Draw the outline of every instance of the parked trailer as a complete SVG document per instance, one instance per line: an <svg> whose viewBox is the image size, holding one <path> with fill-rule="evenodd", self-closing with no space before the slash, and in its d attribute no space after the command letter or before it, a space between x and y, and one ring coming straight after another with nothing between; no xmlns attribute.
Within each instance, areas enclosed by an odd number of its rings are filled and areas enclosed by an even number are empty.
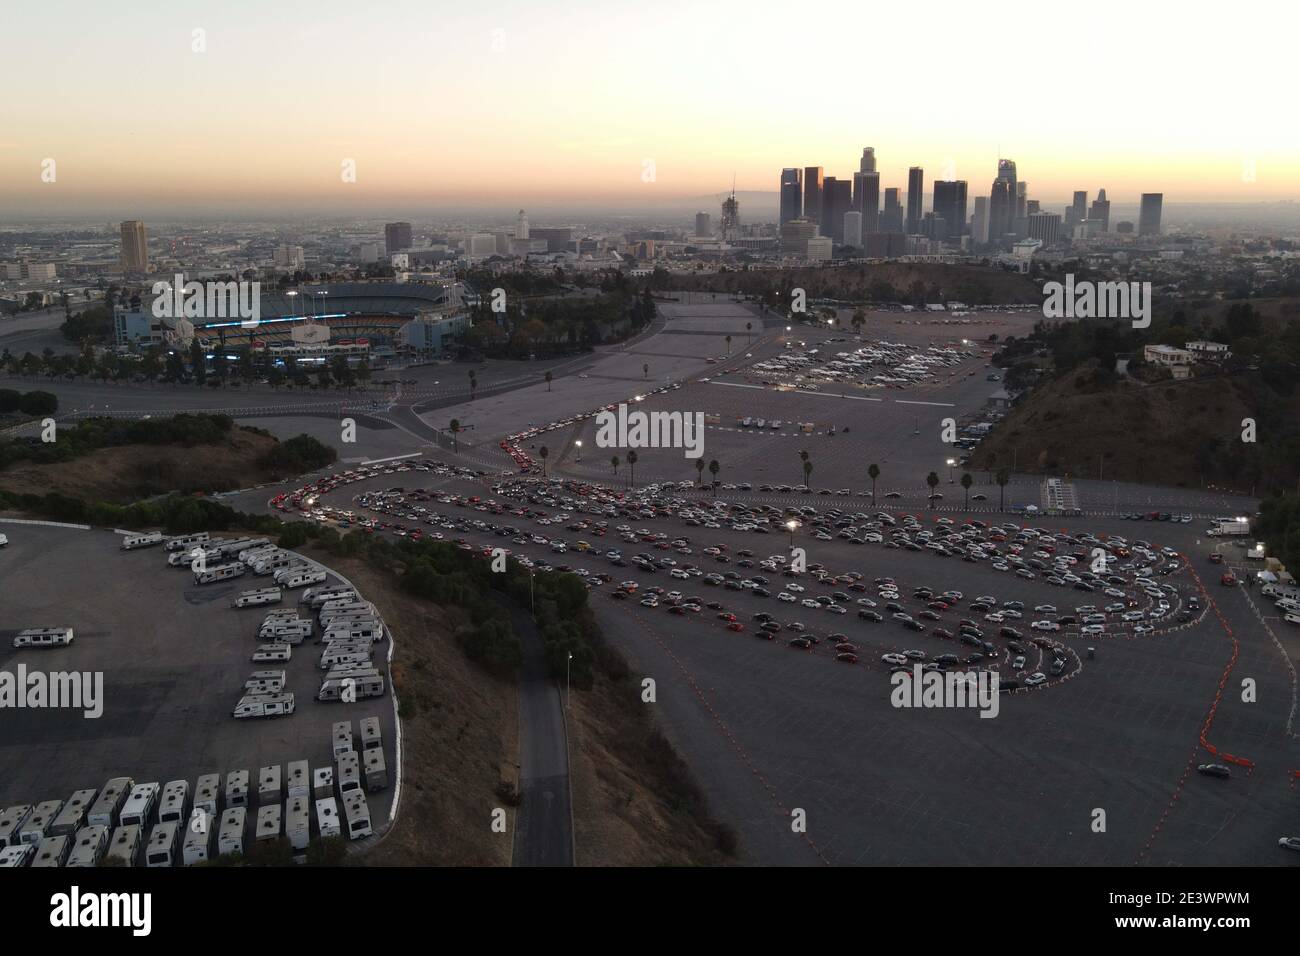
<svg viewBox="0 0 1300 956"><path fill-rule="evenodd" d="M120 546L120 550L130 550L154 546L163 543L164 537L161 532L152 532L152 533L129 535L123 537Z"/></svg>
<svg viewBox="0 0 1300 956"><path fill-rule="evenodd" d="M264 670L255 671L245 683L245 689L250 689L255 685L274 685L273 693L277 693L282 690L286 680L286 672L282 670Z"/></svg>
<svg viewBox="0 0 1300 956"><path fill-rule="evenodd" d="M332 615L321 627L325 631L363 626L382 627L382 621L377 615L369 611L359 611Z"/></svg>
<svg viewBox="0 0 1300 956"><path fill-rule="evenodd" d="M197 548L173 553L168 556L168 565L172 567L189 567L194 570L195 565L202 568L212 563L220 563L223 557L222 552L216 549L208 550Z"/></svg>
<svg viewBox="0 0 1300 956"><path fill-rule="evenodd" d="M283 593L281 589L277 587L256 589L242 592L233 602L233 606L237 608L260 606L273 603L279 603L282 599Z"/></svg>
<svg viewBox="0 0 1300 956"><path fill-rule="evenodd" d="M261 576L269 575L279 571L291 568L301 563L295 556L286 552L272 555L264 555L255 559L251 566L255 574Z"/></svg>
<svg viewBox="0 0 1300 956"><path fill-rule="evenodd" d="M0 868L19 868L27 866L36 853L36 847L31 844L21 843L0 849Z"/></svg>
<svg viewBox="0 0 1300 956"><path fill-rule="evenodd" d="M150 816L159 798L160 786L157 782L140 783L135 786L122 809L119 820L121 825L135 825L143 828L148 822Z"/></svg>
<svg viewBox="0 0 1300 956"><path fill-rule="evenodd" d="M322 680L351 678L357 679L381 676L379 669L371 664L366 665L339 665L327 671Z"/></svg>
<svg viewBox="0 0 1300 956"><path fill-rule="evenodd" d="M332 728L333 754L336 760L341 754L353 751L351 724L350 720L334 723Z"/></svg>
<svg viewBox="0 0 1300 956"><path fill-rule="evenodd" d="M256 543L247 547L243 547L236 553L235 557L247 564L251 564L260 558L272 554L278 553L282 550L276 545L270 543L256 544Z"/></svg>
<svg viewBox="0 0 1300 956"><path fill-rule="evenodd" d="M366 677L328 678L321 683L317 697L317 701L326 701L348 699L352 701L384 696L385 690L385 682L382 676L375 675ZM351 686L352 692L348 693L345 689Z"/></svg>
<svg viewBox="0 0 1300 956"><path fill-rule="evenodd" d="M183 549L188 549L196 545L206 544L210 539L210 534L207 532L196 533L168 538L165 543L165 549L168 551L175 551Z"/></svg>
<svg viewBox="0 0 1300 956"><path fill-rule="evenodd" d="M348 839L357 840L373 834L368 804L365 793L357 789L344 798L344 817L347 827Z"/></svg>
<svg viewBox="0 0 1300 956"><path fill-rule="evenodd" d="M187 816L188 806L189 786L187 780L175 780L169 782L163 787L161 801L159 805L158 818L160 822L168 822L183 823Z"/></svg>
<svg viewBox="0 0 1300 956"><path fill-rule="evenodd" d="M380 718L376 716L365 718L360 721L360 733L363 752L377 748L382 748L382 735Z"/></svg>
<svg viewBox="0 0 1300 956"><path fill-rule="evenodd" d="M207 861L211 856L214 817L204 808L196 805L192 812L186 827L182 848L182 862L184 866L191 866Z"/></svg>
<svg viewBox="0 0 1300 956"><path fill-rule="evenodd" d="M324 582L328 576L325 570L307 568L301 569L287 568L276 573L275 579L277 584L289 589Z"/></svg>
<svg viewBox="0 0 1300 956"><path fill-rule="evenodd" d="M85 825L87 814L98 792L96 789L83 789L74 792L53 821L49 831L52 836L69 836Z"/></svg>
<svg viewBox="0 0 1300 956"><path fill-rule="evenodd" d="M72 836L69 834L49 835L42 840L36 849L36 853L31 863L31 867L60 867L65 865L72 848Z"/></svg>
<svg viewBox="0 0 1300 956"><path fill-rule="evenodd" d="M326 601L319 609L318 616L323 624L334 617L352 613L363 613L378 614L377 607L371 602L362 600L356 597Z"/></svg>
<svg viewBox="0 0 1300 956"><path fill-rule="evenodd" d="M197 778L193 806L195 810L203 810L209 819L215 818L220 811L221 779L218 773L203 774Z"/></svg>
<svg viewBox="0 0 1300 956"><path fill-rule="evenodd" d="M309 796L311 791L311 780L308 760L299 760L288 763L286 772L285 785L285 791L288 798Z"/></svg>
<svg viewBox="0 0 1300 956"><path fill-rule="evenodd" d="M317 801L333 795L333 767L322 767L312 770L312 797Z"/></svg>
<svg viewBox="0 0 1300 956"><path fill-rule="evenodd" d="M285 804L283 817L285 834L288 838L293 849L298 850L306 850L310 840L310 814L307 796L297 796L288 798Z"/></svg>
<svg viewBox="0 0 1300 956"><path fill-rule="evenodd" d="M233 716L238 719L289 716L295 712L295 699L293 693L281 693L268 695L248 696L240 699L233 712Z"/></svg>
<svg viewBox="0 0 1300 956"><path fill-rule="evenodd" d="M341 829L336 800L332 795L315 800L317 825L318 831L321 838L334 837L341 835Z"/></svg>
<svg viewBox="0 0 1300 956"><path fill-rule="evenodd" d="M337 650L331 648L324 651L320 659L319 669L326 670L341 664L362 664L369 663L371 659L369 650L359 650L348 648Z"/></svg>
<svg viewBox="0 0 1300 956"><path fill-rule="evenodd" d="M120 861L123 866L133 867L137 865L143 843L143 829L141 825L136 823L119 825L112 834L106 858Z"/></svg>
<svg viewBox="0 0 1300 956"><path fill-rule="evenodd" d="M345 798L350 794L361 790L359 755L354 751L350 750L339 755L336 760L338 788L340 798Z"/></svg>
<svg viewBox="0 0 1300 956"><path fill-rule="evenodd" d="M366 786L367 791L374 792L386 789L389 785L384 754L382 748L372 748L363 752Z"/></svg>
<svg viewBox="0 0 1300 956"><path fill-rule="evenodd" d="M255 834L255 841L273 840L279 838L281 830L282 807L279 803L260 807L257 814Z"/></svg>
<svg viewBox="0 0 1300 956"><path fill-rule="evenodd" d="M20 842L21 829L33 812L33 806L25 804L8 807L0 813L0 847L16 845Z"/></svg>
<svg viewBox="0 0 1300 956"><path fill-rule="evenodd" d="M145 853L145 863L147 868L171 867L175 865L182 823L175 821L157 823L150 833Z"/></svg>
<svg viewBox="0 0 1300 956"><path fill-rule="evenodd" d="M269 611L263 620L262 625L277 621L295 620L299 619L298 608L281 608Z"/></svg>
<svg viewBox="0 0 1300 956"><path fill-rule="evenodd" d="M246 827L247 810L244 805L228 808L223 814L218 835L218 855L234 854L242 854L244 850L244 835Z"/></svg>
<svg viewBox="0 0 1300 956"><path fill-rule="evenodd" d="M39 648L45 648L70 645L74 639L74 629L69 627L56 627L52 628L30 628L19 631L12 641L14 648L32 647Z"/></svg>
<svg viewBox="0 0 1300 956"><path fill-rule="evenodd" d="M249 784L249 770L237 770L228 772L226 779L225 800L227 808L242 808L248 806Z"/></svg>
<svg viewBox="0 0 1300 956"><path fill-rule="evenodd" d="M319 608L328 601L358 598L356 590L349 586L322 585L308 588L300 596L300 603L304 603L313 608Z"/></svg>
<svg viewBox="0 0 1300 956"><path fill-rule="evenodd" d="M223 555L232 558L237 558L240 553L266 547L272 544L269 538L264 537L256 538L245 537L243 538L215 540L213 544L218 547Z"/></svg>
<svg viewBox="0 0 1300 956"><path fill-rule="evenodd" d="M259 806L265 806L271 803L280 803L283 798L282 791L282 774L280 765L271 765L260 768L258 776L259 782L258 796L259 800Z"/></svg>
<svg viewBox="0 0 1300 956"><path fill-rule="evenodd" d="M342 640L365 641L373 644L382 641L384 635L382 627L375 623L332 622L323 635L323 640L328 641Z"/></svg>
<svg viewBox="0 0 1300 956"><path fill-rule="evenodd" d="M69 867L97 867L107 852L110 835L108 826L93 824L78 830L73 839L73 845L65 865Z"/></svg>
<svg viewBox="0 0 1300 956"><path fill-rule="evenodd" d="M196 585L208 584L243 576L247 570L246 566L239 562L234 562L213 567L207 567L204 571L194 571L194 580Z"/></svg>
<svg viewBox="0 0 1300 956"><path fill-rule="evenodd" d="M43 802L37 805L25 823L19 829L19 842L36 846L48 835L53 822L63 807L63 800L56 799Z"/></svg>
<svg viewBox="0 0 1300 956"><path fill-rule="evenodd" d="M87 818L88 824L110 828L118 822L118 814L134 786L134 780L129 777L111 778L101 790L98 798L90 809Z"/></svg>
<svg viewBox="0 0 1300 956"><path fill-rule="evenodd" d="M279 640L283 638L295 638L300 641L312 635L314 628L313 622L304 618L285 618L263 623L259 631L258 638L263 641L270 640Z"/></svg>
<svg viewBox="0 0 1300 956"><path fill-rule="evenodd" d="M291 647L286 643L277 642L259 645L250 659L255 663L277 663L288 662L291 658Z"/></svg>

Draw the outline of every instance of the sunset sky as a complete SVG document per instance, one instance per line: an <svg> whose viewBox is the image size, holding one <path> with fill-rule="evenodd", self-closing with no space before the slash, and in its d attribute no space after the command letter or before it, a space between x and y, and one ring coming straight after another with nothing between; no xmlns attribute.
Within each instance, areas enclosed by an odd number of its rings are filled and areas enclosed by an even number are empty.
<svg viewBox="0 0 1300 956"><path fill-rule="evenodd" d="M0 49L6 81L0 140L0 214L121 211L132 206L298 204L305 212L365 203L440 202L525 204L531 200L653 200L712 194L728 188L775 191L781 166L823 165L828 175L851 176L863 146L875 146L883 185L905 187L908 165L926 167L926 189L947 165L984 195L1001 151L1044 202L1067 202L1071 190L1106 188L1113 201L1134 202L1141 191L1164 191L1167 202L1300 199L1300 123L1295 122L1292 15L1284 4L1183 2L998 3L726 2L440 2L308 0L177 2L47 0L7 7ZM41 182L42 160L55 159L57 182ZM345 159L356 160L356 183L340 178ZM192 51L194 29L206 30L206 52ZM654 162L654 182L642 181L645 160Z"/></svg>

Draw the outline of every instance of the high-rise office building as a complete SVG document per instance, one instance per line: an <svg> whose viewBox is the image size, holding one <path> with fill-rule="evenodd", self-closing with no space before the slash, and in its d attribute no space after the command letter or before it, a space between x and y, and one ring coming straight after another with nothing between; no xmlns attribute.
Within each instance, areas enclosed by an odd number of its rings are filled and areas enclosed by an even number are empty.
<svg viewBox="0 0 1300 956"><path fill-rule="evenodd" d="M901 234L905 232L904 211L900 199L900 189L896 187L890 187L885 190L884 206L880 221L879 233Z"/></svg>
<svg viewBox="0 0 1300 956"><path fill-rule="evenodd" d="M989 240L989 198L977 195L974 199L974 208L971 223L971 240L974 245L986 245Z"/></svg>
<svg viewBox="0 0 1300 956"><path fill-rule="evenodd" d="M1025 212L1026 216L1030 216L1041 211L1040 201L1031 199L1026 201Z"/></svg>
<svg viewBox="0 0 1300 956"><path fill-rule="evenodd" d="M821 200L821 222L823 235L831 237L837 243L843 243L844 214L852 208L852 184L850 180L833 177L826 177L823 184Z"/></svg>
<svg viewBox="0 0 1300 956"><path fill-rule="evenodd" d="M393 222L385 225L384 231L386 252L392 254L412 248L412 225L408 222Z"/></svg>
<svg viewBox="0 0 1300 956"><path fill-rule="evenodd" d="M876 233L879 228L879 174L873 171L854 173L852 209L862 213L862 231L864 235Z"/></svg>
<svg viewBox="0 0 1300 956"><path fill-rule="evenodd" d="M1013 230L1014 208L1014 183L1010 180L999 176L992 184L989 202L989 241L1000 247L1004 245L1008 235Z"/></svg>
<svg viewBox="0 0 1300 956"><path fill-rule="evenodd" d="M862 212L851 210L843 216L843 245L861 248L862 244Z"/></svg>
<svg viewBox="0 0 1300 956"><path fill-rule="evenodd" d="M739 237L740 229L740 217L738 200L733 191L721 204L720 232L723 241L730 241Z"/></svg>
<svg viewBox="0 0 1300 956"><path fill-rule="evenodd" d="M910 234L915 234L920 226L922 214L923 190L923 169L919 167L910 167L908 175L906 232Z"/></svg>
<svg viewBox="0 0 1300 956"><path fill-rule="evenodd" d="M1025 218L1027 214L1028 182L1023 181L1017 181L1016 186L1016 207L1015 218L1020 219Z"/></svg>
<svg viewBox="0 0 1300 956"><path fill-rule="evenodd" d="M706 237L711 235L711 217L709 213L701 211L696 213L695 220L694 235L697 237Z"/></svg>
<svg viewBox="0 0 1300 956"><path fill-rule="evenodd" d="M146 229L143 222L138 220L122 221L120 225L121 243L121 255L120 259L122 270L126 273L145 273L149 272Z"/></svg>
<svg viewBox="0 0 1300 956"><path fill-rule="evenodd" d="M1163 197L1163 193L1142 193L1139 213L1138 236L1157 236L1161 234L1161 224Z"/></svg>
<svg viewBox="0 0 1300 956"><path fill-rule="evenodd" d="M966 216L968 192L966 181L956 180L952 181L935 181L933 188L934 194L933 209L937 217L941 217L945 224L946 234L931 236L937 239L960 239L966 222Z"/></svg>
<svg viewBox="0 0 1300 956"><path fill-rule="evenodd" d="M514 238L524 240L529 239L529 225L525 210L521 209L517 213L517 218Z"/></svg>
<svg viewBox="0 0 1300 956"><path fill-rule="evenodd" d="M873 147L864 147L862 157L860 161L859 173L873 173L877 172L876 161Z"/></svg>
<svg viewBox="0 0 1300 956"><path fill-rule="evenodd" d="M803 215L814 221L821 222L821 217L823 184L823 167L804 167L803 184Z"/></svg>
<svg viewBox="0 0 1300 956"><path fill-rule="evenodd" d="M1031 213L1028 217L1028 238L1041 240L1044 247L1052 246L1057 243L1061 235L1062 216L1058 214L1038 211Z"/></svg>
<svg viewBox="0 0 1300 956"><path fill-rule="evenodd" d="M1080 222L1087 218L1087 190L1081 190L1073 192L1073 198L1072 209L1075 222Z"/></svg>
<svg viewBox="0 0 1300 956"><path fill-rule="evenodd" d="M780 186L780 210L779 223L781 224L801 216L803 212L802 179L802 171L798 168L784 168L781 173Z"/></svg>
<svg viewBox="0 0 1300 956"><path fill-rule="evenodd" d="M1106 197L1106 192L1104 188L1099 190L1097 198L1092 204L1087 219L1093 223L1091 231L1097 233L1105 233L1109 231L1109 222L1110 204Z"/></svg>

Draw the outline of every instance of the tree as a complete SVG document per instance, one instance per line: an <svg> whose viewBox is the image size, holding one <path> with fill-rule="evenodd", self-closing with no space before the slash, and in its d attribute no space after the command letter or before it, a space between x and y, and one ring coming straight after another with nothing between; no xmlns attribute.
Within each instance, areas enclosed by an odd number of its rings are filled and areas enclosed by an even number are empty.
<svg viewBox="0 0 1300 956"><path fill-rule="evenodd" d="M180 353L176 349L168 352L165 367L164 377L166 381L175 383L181 380L184 376L184 362Z"/></svg>
<svg viewBox="0 0 1300 956"><path fill-rule="evenodd" d="M810 476L813 470L813 463L805 457L803 464L804 485L810 488Z"/></svg>
<svg viewBox="0 0 1300 956"><path fill-rule="evenodd" d="M191 340L190 359L193 377L196 384L201 386L205 383L207 375L206 362L201 344L197 338Z"/></svg>
<svg viewBox="0 0 1300 956"><path fill-rule="evenodd" d="M865 315L862 309L858 309L854 311L851 319L851 323L856 333L860 334L865 322Z"/></svg>
<svg viewBox="0 0 1300 956"><path fill-rule="evenodd" d="M553 378L553 373L549 370L545 372L545 380L547 384L549 393L552 390L551 385Z"/></svg>
<svg viewBox="0 0 1300 956"><path fill-rule="evenodd" d="M752 345L752 322L746 322L746 331L750 342Z"/></svg>
<svg viewBox="0 0 1300 956"><path fill-rule="evenodd" d="M727 353L729 356L732 341L732 337L729 333L725 338L725 340L727 347Z"/></svg>
<svg viewBox="0 0 1300 956"><path fill-rule="evenodd" d="M458 453L458 435L462 429L461 424L458 419L452 419L450 423L449 429L452 433L454 446L453 450Z"/></svg>
<svg viewBox="0 0 1300 956"><path fill-rule="evenodd" d="M1005 511L1004 503L1005 487L1009 481L1010 474L1006 468L1002 468L997 471L995 479L1000 489L1000 496L999 511Z"/></svg>
<svg viewBox="0 0 1300 956"><path fill-rule="evenodd" d="M799 457L801 461L806 465L809 459L809 453L805 450L801 450L799 453ZM805 476L805 482L806 480L806 475L810 469L804 468Z"/></svg>
<svg viewBox="0 0 1300 956"><path fill-rule="evenodd" d="M611 463L613 470L614 475L617 476L619 466L621 462L619 456L615 455L611 458Z"/></svg>
<svg viewBox="0 0 1300 956"><path fill-rule="evenodd" d="M715 497L716 496L717 486L717 476L720 470L720 464L715 458L709 462L708 469L713 479L712 484Z"/></svg>
<svg viewBox="0 0 1300 956"><path fill-rule="evenodd" d="M545 478L547 475L547 460L549 456L549 450L546 446L542 446L538 453L543 465L543 473Z"/></svg>
<svg viewBox="0 0 1300 956"><path fill-rule="evenodd" d="M871 494L873 508L876 503L876 482L881 472L878 464L872 463L867 470L872 483L872 489Z"/></svg>
<svg viewBox="0 0 1300 956"><path fill-rule="evenodd" d="M475 371L471 369L468 374L472 402L474 400L477 384L476 375Z"/></svg>
<svg viewBox="0 0 1300 956"><path fill-rule="evenodd" d="M964 490L965 494L964 510L969 508L969 490L973 483L973 476L968 472L963 472L960 482Z"/></svg>
<svg viewBox="0 0 1300 956"><path fill-rule="evenodd" d="M648 363L643 364L643 378L648 379L648 372L649 370Z"/></svg>
<svg viewBox="0 0 1300 956"><path fill-rule="evenodd" d="M935 498L934 499L935 489L940 481L939 476L933 471L926 476L926 483L929 487L931 493L929 499L930 508L933 509Z"/></svg>
<svg viewBox="0 0 1300 956"><path fill-rule="evenodd" d="M630 483L631 487L635 488L635 465L638 459L637 454L635 450L630 450L627 455L627 461L630 473Z"/></svg>
<svg viewBox="0 0 1300 956"><path fill-rule="evenodd" d="M702 485L702 477L705 466L705 462L701 457L695 461L695 467L697 471L697 486Z"/></svg>

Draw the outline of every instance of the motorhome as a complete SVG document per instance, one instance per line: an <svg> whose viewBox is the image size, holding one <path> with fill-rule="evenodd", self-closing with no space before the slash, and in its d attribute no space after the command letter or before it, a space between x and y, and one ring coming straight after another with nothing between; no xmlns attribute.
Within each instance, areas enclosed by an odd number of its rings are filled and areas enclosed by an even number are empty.
<svg viewBox="0 0 1300 956"><path fill-rule="evenodd" d="M293 654L289 644L281 642L259 645L251 657L251 661L255 663L279 663L288 662Z"/></svg>
<svg viewBox="0 0 1300 956"><path fill-rule="evenodd" d="M210 564L221 562L222 554L219 549L206 550L199 547L169 554L167 561L170 567L189 567L193 570L204 568Z"/></svg>
<svg viewBox="0 0 1300 956"><path fill-rule="evenodd" d="M219 773L203 774L197 778L193 806L196 810L200 809L205 811L210 819L216 817L220 810L221 782Z"/></svg>
<svg viewBox="0 0 1300 956"><path fill-rule="evenodd" d="M384 754L381 746L363 751L363 757L366 787L367 791L374 792L386 789L389 785Z"/></svg>
<svg viewBox="0 0 1300 956"><path fill-rule="evenodd" d="M382 747L382 734L380 718L376 716L364 718L360 721L360 733L363 751Z"/></svg>
<svg viewBox="0 0 1300 956"><path fill-rule="evenodd" d="M129 777L111 778L101 790L98 798L89 810L87 822L91 825L111 827L118 822L118 814L134 786L134 780Z"/></svg>
<svg viewBox="0 0 1300 956"><path fill-rule="evenodd" d="M281 693L268 695L248 696L240 699L233 712L233 716L238 719L289 716L295 712L295 699L293 693Z"/></svg>
<svg viewBox="0 0 1300 956"><path fill-rule="evenodd" d="M213 567L208 567L201 571L194 571L194 580L196 585L208 584L243 576L247 570L246 566L238 561Z"/></svg>
<svg viewBox="0 0 1300 956"><path fill-rule="evenodd" d="M1300 625L1300 612L1288 612L1283 615L1283 620L1288 623Z"/></svg>
<svg viewBox="0 0 1300 956"><path fill-rule="evenodd" d="M244 687L246 697L275 695L283 692L285 681L284 671L257 671L250 679L245 682ZM258 675L272 675L259 677Z"/></svg>
<svg viewBox="0 0 1300 956"><path fill-rule="evenodd" d="M282 570L290 568L301 563L297 557L289 552L281 551L274 554L265 554L255 559L251 565L254 573L260 576L269 575Z"/></svg>
<svg viewBox="0 0 1300 956"><path fill-rule="evenodd" d="M258 796L259 806L264 806L270 803L278 803L283 799L282 792L282 774L280 764L261 767L258 774L259 786Z"/></svg>
<svg viewBox="0 0 1300 956"><path fill-rule="evenodd" d="M328 641L343 639L348 640L363 640L372 643L376 643L383 640L384 635L382 626L372 623L344 623L334 622L324 631L323 640Z"/></svg>
<svg viewBox="0 0 1300 956"><path fill-rule="evenodd" d="M257 812L255 834L255 841L273 840L280 837L282 830L281 824L282 808L280 804L276 804L261 806Z"/></svg>
<svg viewBox="0 0 1300 956"><path fill-rule="evenodd" d="M135 785L120 813L119 821L121 825L135 825L143 828L148 822L151 814L159 798L160 786L157 782L148 782Z"/></svg>
<svg viewBox="0 0 1300 956"><path fill-rule="evenodd" d="M226 779L225 800L227 808L242 808L248 806L249 784L249 770L237 770L228 772Z"/></svg>
<svg viewBox="0 0 1300 956"><path fill-rule="evenodd" d="M348 702L383 696L386 689L383 676L373 675L372 676L337 678L328 678L321 682L317 697L318 701L344 700ZM351 692L347 691L350 686Z"/></svg>
<svg viewBox="0 0 1300 956"><path fill-rule="evenodd" d="M1279 582L1268 582L1263 585L1260 590L1263 595L1275 600L1286 599L1294 601L1300 600L1300 587Z"/></svg>
<svg viewBox="0 0 1300 956"><path fill-rule="evenodd" d="M160 532L144 533L124 536L120 545L120 550L129 550L154 546L163 543L164 537Z"/></svg>
<svg viewBox="0 0 1300 956"><path fill-rule="evenodd" d="M269 640L300 643L305 639L311 637L314 629L313 623L308 619L290 619L286 618L263 624L259 631L258 638L265 641Z"/></svg>
<svg viewBox="0 0 1300 956"><path fill-rule="evenodd" d="M145 853L145 860L147 868L170 867L174 865L179 842L182 823L174 821L156 823L150 834Z"/></svg>
<svg viewBox="0 0 1300 956"><path fill-rule="evenodd" d="M350 750L338 755L336 760L337 772L336 778L340 797L345 798L350 794L361 789L359 755L354 751Z"/></svg>
<svg viewBox="0 0 1300 956"><path fill-rule="evenodd" d="M288 763L286 771L285 791L288 798L309 796L311 791L311 778L308 760L299 760Z"/></svg>
<svg viewBox="0 0 1300 956"><path fill-rule="evenodd" d="M113 831L106 855L107 859L120 861L121 865L132 867L137 865L143 843L143 829L141 823L121 824Z"/></svg>
<svg viewBox="0 0 1300 956"><path fill-rule="evenodd" d="M218 837L218 854L223 855L235 853L242 854L244 850L244 837L246 826L247 810L243 805L234 807L229 807L222 816Z"/></svg>
<svg viewBox="0 0 1300 956"><path fill-rule="evenodd" d="M21 630L13 639L13 647L18 648L28 647L45 648L70 645L74 639L74 629L69 627L56 627L54 628L32 628Z"/></svg>
<svg viewBox="0 0 1300 956"><path fill-rule="evenodd" d="M237 552L235 556L241 561L247 564L252 564L257 560L268 555L280 552L281 550L278 546L268 543L263 544L255 544L251 546L243 548Z"/></svg>
<svg viewBox="0 0 1300 956"><path fill-rule="evenodd" d="M327 573L323 570L308 568L287 568L276 573L275 580L282 587L290 589L323 582L327 579Z"/></svg>
<svg viewBox="0 0 1300 956"><path fill-rule="evenodd" d="M97 867L107 851L110 833L107 826L93 824L78 830L73 839L73 845L65 865L69 867Z"/></svg>
<svg viewBox="0 0 1300 956"><path fill-rule="evenodd" d="M21 829L33 812L33 806L25 804L8 807L0 813L0 847L19 844Z"/></svg>
<svg viewBox="0 0 1300 956"><path fill-rule="evenodd" d="M72 848L72 836L68 834L61 834L48 836L42 840L31 863L31 867L60 867L65 865Z"/></svg>
<svg viewBox="0 0 1300 956"><path fill-rule="evenodd" d="M337 759L341 754L353 751L353 741L350 721L335 722L332 729L333 755Z"/></svg>
<svg viewBox="0 0 1300 956"><path fill-rule="evenodd" d="M182 849L182 861L184 866L191 866L207 861L210 857L212 847L215 817L203 808L196 805L186 826Z"/></svg>
<svg viewBox="0 0 1300 956"><path fill-rule="evenodd" d="M6 847L0 850L0 868L18 868L27 866L36 853L36 845L21 843L13 846Z"/></svg>
<svg viewBox="0 0 1300 956"><path fill-rule="evenodd" d="M315 799L317 827L321 838L334 837L341 835L341 829L336 800L332 795Z"/></svg>
<svg viewBox="0 0 1300 956"><path fill-rule="evenodd" d="M207 532L196 533L168 538L165 543L165 550L170 551L187 550L197 545L207 544L211 535Z"/></svg>
<svg viewBox="0 0 1300 956"><path fill-rule="evenodd" d="M187 780L176 780L168 782L163 788L161 800L159 804L158 816L159 822L170 822L183 823L187 817L188 805L189 786Z"/></svg>
<svg viewBox="0 0 1300 956"><path fill-rule="evenodd" d="M53 822L63 807L63 800L55 799L38 804L26 821L19 829L19 842L36 846L48 835Z"/></svg>
<svg viewBox="0 0 1300 956"><path fill-rule="evenodd" d="M312 770L312 797L317 800L323 799L333 794L333 767L320 767Z"/></svg>
<svg viewBox="0 0 1300 956"><path fill-rule="evenodd" d="M306 850L310 839L310 814L307 796L295 796L288 799L285 804L283 818L285 834L288 838L293 849L298 850Z"/></svg>
<svg viewBox="0 0 1300 956"><path fill-rule="evenodd" d="M368 804L365 793L358 789L349 793L343 800L345 820L349 839L355 840L369 836L373 833Z"/></svg>
<svg viewBox="0 0 1300 956"><path fill-rule="evenodd" d="M273 603L277 603L282 600L283 592L279 587L248 590L237 596L233 604L234 607L239 608L260 606Z"/></svg>
<svg viewBox="0 0 1300 956"><path fill-rule="evenodd" d="M327 600L318 607L320 618L323 624L330 617L335 616L338 612L357 611L367 611L375 613L376 609L372 602L361 600L358 595Z"/></svg>
<svg viewBox="0 0 1300 956"><path fill-rule="evenodd" d="M52 822L49 833L55 836L72 835L86 823L86 817L98 791L94 789L85 789L75 791Z"/></svg>
<svg viewBox="0 0 1300 956"><path fill-rule="evenodd" d="M360 650L350 647L336 649L331 648L324 651L320 659L319 669L326 670L342 665L365 665L371 663L370 650Z"/></svg>
<svg viewBox="0 0 1300 956"><path fill-rule="evenodd" d="M332 586L326 585L307 588L300 596L300 603L305 603L314 608L319 608L327 602L333 600L339 600L357 597L357 592L350 586Z"/></svg>

